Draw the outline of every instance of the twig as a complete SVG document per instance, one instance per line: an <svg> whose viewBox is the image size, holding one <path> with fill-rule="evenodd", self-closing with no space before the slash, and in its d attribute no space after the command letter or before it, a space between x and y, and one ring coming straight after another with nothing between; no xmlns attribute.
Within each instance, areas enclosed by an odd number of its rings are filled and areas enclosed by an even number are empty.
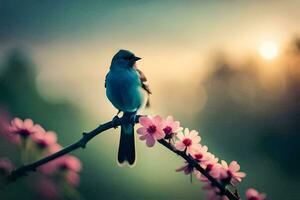
<svg viewBox="0 0 300 200"><path fill-rule="evenodd" d="M221 193L225 195L231 200L239 200L240 198L238 197L229 190L222 184L214 178L203 168L191 157L186 154L185 152L174 149L166 140L162 139L157 141L159 142L159 143L167 148L173 152L180 156L187 161L189 165L193 167L206 177L211 183L211 184L219 189Z"/></svg>
<svg viewBox="0 0 300 200"><path fill-rule="evenodd" d="M112 128L115 128L123 124L130 123L138 123L139 119L142 116L138 115L133 119L126 118L124 117L120 118L116 117L113 120L98 126L97 128L88 133L84 133L81 139L76 142L57 152L30 164L22 166L16 169L8 176L7 183L13 182L22 177L27 175L28 172L32 171L36 171L37 167L38 167L73 151L79 148L85 148L88 142L93 138L99 134L103 132ZM237 200L241 199L229 190L221 183L214 178L203 168L191 157L184 152L174 149L166 140L162 139L157 141L168 149L180 156L188 162L190 166L192 166L201 173L210 181L212 185L218 188L222 194L226 195L230 200Z"/></svg>
<svg viewBox="0 0 300 200"><path fill-rule="evenodd" d="M15 181L21 177L25 176L28 172L32 171L36 171L36 168L66 154L67 154L79 148L85 148L87 143L93 138L99 134L109 129L118 127L122 124L127 123L131 123L129 118L121 118L115 117L113 120L104 124L100 125L95 129L90 132L86 133L83 133L83 135L81 139L74 143L53 154L39 160L30 164L22 166L18 168L11 172L11 173L8 177L8 183ZM137 123L140 116L136 116L134 120L136 121L134 123Z"/></svg>

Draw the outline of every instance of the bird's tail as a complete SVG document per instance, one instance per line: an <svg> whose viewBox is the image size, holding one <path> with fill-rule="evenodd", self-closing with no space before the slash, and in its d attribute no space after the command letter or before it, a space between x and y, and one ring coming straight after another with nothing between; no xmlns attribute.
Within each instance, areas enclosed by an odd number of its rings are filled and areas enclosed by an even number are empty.
<svg viewBox="0 0 300 200"><path fill-rule="evenodd" d="M136 159L135 151L135 147L134 128L134 124L125 124L121 125L121 131L119 147L118 154L118 162L121 164L127 161L129 165L133 165L134 164ZM124 116L128 116L132 114L130 113L124 113Z"/></svg>

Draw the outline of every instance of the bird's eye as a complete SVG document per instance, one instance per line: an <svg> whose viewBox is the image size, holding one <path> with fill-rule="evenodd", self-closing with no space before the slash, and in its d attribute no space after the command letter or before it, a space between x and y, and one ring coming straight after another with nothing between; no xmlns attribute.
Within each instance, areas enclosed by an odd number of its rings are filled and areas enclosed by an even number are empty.
<svg viewBox="0 0 300 200"><path fill-rule="evenodd" d="M124 57L124 59L129 61L129 60L133 59L134 56L126 56L128 57Z"/></svg>

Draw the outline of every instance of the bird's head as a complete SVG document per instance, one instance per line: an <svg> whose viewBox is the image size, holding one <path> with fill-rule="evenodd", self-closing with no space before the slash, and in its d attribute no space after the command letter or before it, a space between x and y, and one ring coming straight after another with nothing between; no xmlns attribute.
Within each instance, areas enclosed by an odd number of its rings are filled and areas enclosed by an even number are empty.
<svg viewBox="0 0 300 200"><path fill-rule="evenodd" d="M142 59L136 56L131 52L127 50L119 50L114 56L112 60L111 67L116 68L131 68L135 65L136 61Z"/></svg>

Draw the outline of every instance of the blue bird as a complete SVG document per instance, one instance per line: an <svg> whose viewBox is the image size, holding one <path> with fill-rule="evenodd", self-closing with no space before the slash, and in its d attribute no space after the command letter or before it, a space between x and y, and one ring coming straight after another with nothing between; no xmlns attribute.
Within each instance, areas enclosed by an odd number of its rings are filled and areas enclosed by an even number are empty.
<svg viewBox="0 0 300 200"><path fill-rule="evenodd" d="M136 112L146 103L146 107L149 107L149 96L151 92L146 82L147 80L144 74L136 66L136 61L141 59L128 50L119 50L114 56L111 63L110 69L106 77L105 84L106 90L106 94L108 98L115 108L117 108L119 111L117 115L122 111L124 117L131 117L135 116ZM127 161L131 165L135 164L136 157L135 152L134 129L134 124L125 124L121 126L121 133L118 154L118 162L121 164Z"/></svg>

